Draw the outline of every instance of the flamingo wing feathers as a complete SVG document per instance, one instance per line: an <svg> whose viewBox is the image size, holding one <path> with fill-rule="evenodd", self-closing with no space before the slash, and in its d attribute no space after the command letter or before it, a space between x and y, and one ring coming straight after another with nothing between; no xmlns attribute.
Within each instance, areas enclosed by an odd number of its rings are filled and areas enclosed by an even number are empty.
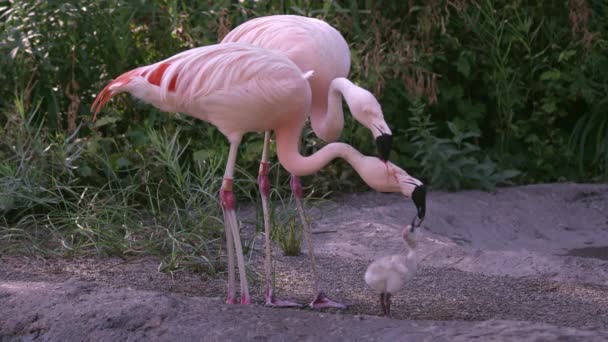
<svg viewBox="0 0 608 342"><path fill-rule="evenodd" d="M205 99L213 99L213 104L222 101L224 108L235 107L239 102L246 103L244 96L256 103L271 103L279 98L284 98L287 92L292 91L294 76L305 79L311 78L313 71L302 73L293 62L276 53L246 44L230 43L201 47L185 51L157 63L132 70L121 75L107 85L98 95L91 108L96 115L111 97L121 92L126 92L165 111L183 112L201 118L202 104Z"/></svg>

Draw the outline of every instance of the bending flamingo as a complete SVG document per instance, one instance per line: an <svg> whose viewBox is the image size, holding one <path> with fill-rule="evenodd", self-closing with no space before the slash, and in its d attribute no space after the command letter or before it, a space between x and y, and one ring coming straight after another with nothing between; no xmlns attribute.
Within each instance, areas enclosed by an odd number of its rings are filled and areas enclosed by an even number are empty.
<svg viewBox="0 0 608 342"><path fill-rule="evenodd" d="M315 74L309 81L312 92L312 100L310 118L312 127L317 136L328 142L336 141L341 134L344 123L342 104L342 95L346 101L354 118L370 130L376 142L378 151L383 160L388 160L391 149L392 136L391 131L384 119L381 107L375 97L368 91L355 85L346 78L350 69L350 51L347 43L341 33L325 22L318 19L292 15L275 15L253 19L242 24L234 29L223 39L221 43L239 42L279 51L287 56L303 71L314 70ZM265 226L265 247L266 305L280 307L299 306L299 304L275 298L272 281L272 255L270 241L270 228L268 206L268 200L270 189L268 177L268 148L270 133L266 131L258 178ZM304 229L315 284L318 284L311 238L306 232L308 230L301 198L302 192L299 179L292 175L291 184L296 204ZM321 292L311 304L314 308L321 299L324 306L343 306L326 299ZM421 213L425 203L423 194L417 194L415 203Z"/></svg>
<svg viewBox="0 0 608 342"><path fill-rule="evenodd" d="M126 92L165 111L181 112L213 124L226 136L230 143L229 154L220 193L220 202L224 215L228 255L228 278L227 303L236 304L235 253L240 276L241 304L251 304L245 270L244 261L235 211L235 198L232 191L234 170L238 147L244 134L248 132L275 131L278 158L283 167L293 174L299 176L312 174L336 158L344 158L371 188L384 192L400 192L409 197L421 187L422 183L391 163L386 164L378 158L364 156L347 144L332 142L310 156L302 156L299 152L300 135L310 106L311 92L307 79L312 76L312 72L303 73L294 63L281 54L249 45L236 43L214 45L188 50L160 62L124 73L108 84L97 97L91 108L95 115L116 94ZM318 306L323 306L322 296Z"/></svg>

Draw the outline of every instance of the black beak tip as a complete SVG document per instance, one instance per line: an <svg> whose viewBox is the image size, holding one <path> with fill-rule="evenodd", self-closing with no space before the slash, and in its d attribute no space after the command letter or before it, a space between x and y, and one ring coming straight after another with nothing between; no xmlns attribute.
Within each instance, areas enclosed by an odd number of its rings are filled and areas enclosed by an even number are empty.
<svg viewBox="0 0 608 342"><path fill-rule="evenodd" d="M423 183L422 185L417 186L412 193L412 199L417 209L417 213L418 217L421 221L424 219L426 212L426 195L427 191L426 187Z"/></svg>
<svg viewBox="0 0 608 342"><path fill-rule="evenodd" d="M392 135L388 134L382 134L376 138L376 143L377 149L379 156L382 160L387 161L389 160L390 153L392 149Z"/></svg>

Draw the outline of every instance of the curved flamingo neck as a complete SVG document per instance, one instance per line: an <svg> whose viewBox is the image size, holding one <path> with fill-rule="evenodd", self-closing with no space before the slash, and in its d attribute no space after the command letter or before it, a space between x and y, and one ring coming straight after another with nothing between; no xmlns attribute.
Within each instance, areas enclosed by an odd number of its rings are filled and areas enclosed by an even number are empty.
<svg viewBox="0 0 608 342"><path fill-rule="evenodd" d="M345 78L337 78L331 81L328 93L326 106L321 106L317 108L313 108L311 115L311 126L316 135L325 141L330 142L336 141L340 137L344 124L344 116L342 102L342 96L344 98L351 109L352 100L351 89L358 87Z"/></svg>
<svg viewBox="0 0 608 342"><path fill-rule="evenodd" d="M293 127L284 127L275 131L277 146L277 153L280 163L292 174L298 176L305 176L315 173L336 158L341 158L345 160L361 175L359 162L363 156L362 154L348 144L342 143L331 143L325 146L315 153L309 156L303 156L299 151L299 147L301 127Z"/></svg>

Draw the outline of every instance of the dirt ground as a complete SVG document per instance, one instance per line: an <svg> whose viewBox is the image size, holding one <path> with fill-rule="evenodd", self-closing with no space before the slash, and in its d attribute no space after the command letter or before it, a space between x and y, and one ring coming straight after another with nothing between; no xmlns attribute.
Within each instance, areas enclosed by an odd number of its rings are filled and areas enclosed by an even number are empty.
<svg viewBox="0 0 608 342"><path fill-rule="evenodd" d="M502 189L494 193L473 191L453 193L433 192L429 194L427 216L418 236L421 266L416 277L393 297L393 319L381 318L377 295L364 284L363 275L370 260L404 250L399 232L414 214L413 204L397 195L370 192L344 195L309 210L313 220L313 235L323 287L330 296L350 305L347 310L271 309L262 307L262 286L263 242L260 236L255 243L248 263L254 306L224 305L225 277L183 272L168 274L158 272L159 260L151 257L60 260L8 255L0 256L0 340L103 340L175 340L338 341L391 341L546 340L608 341L608 185L548 184ZM304 304L313 298L307 255L287 258L275 249L278 295ZM246 223L252 212L245 207L240 214ZM245 223L242 229L245 236L253 229Z"/></svg>

